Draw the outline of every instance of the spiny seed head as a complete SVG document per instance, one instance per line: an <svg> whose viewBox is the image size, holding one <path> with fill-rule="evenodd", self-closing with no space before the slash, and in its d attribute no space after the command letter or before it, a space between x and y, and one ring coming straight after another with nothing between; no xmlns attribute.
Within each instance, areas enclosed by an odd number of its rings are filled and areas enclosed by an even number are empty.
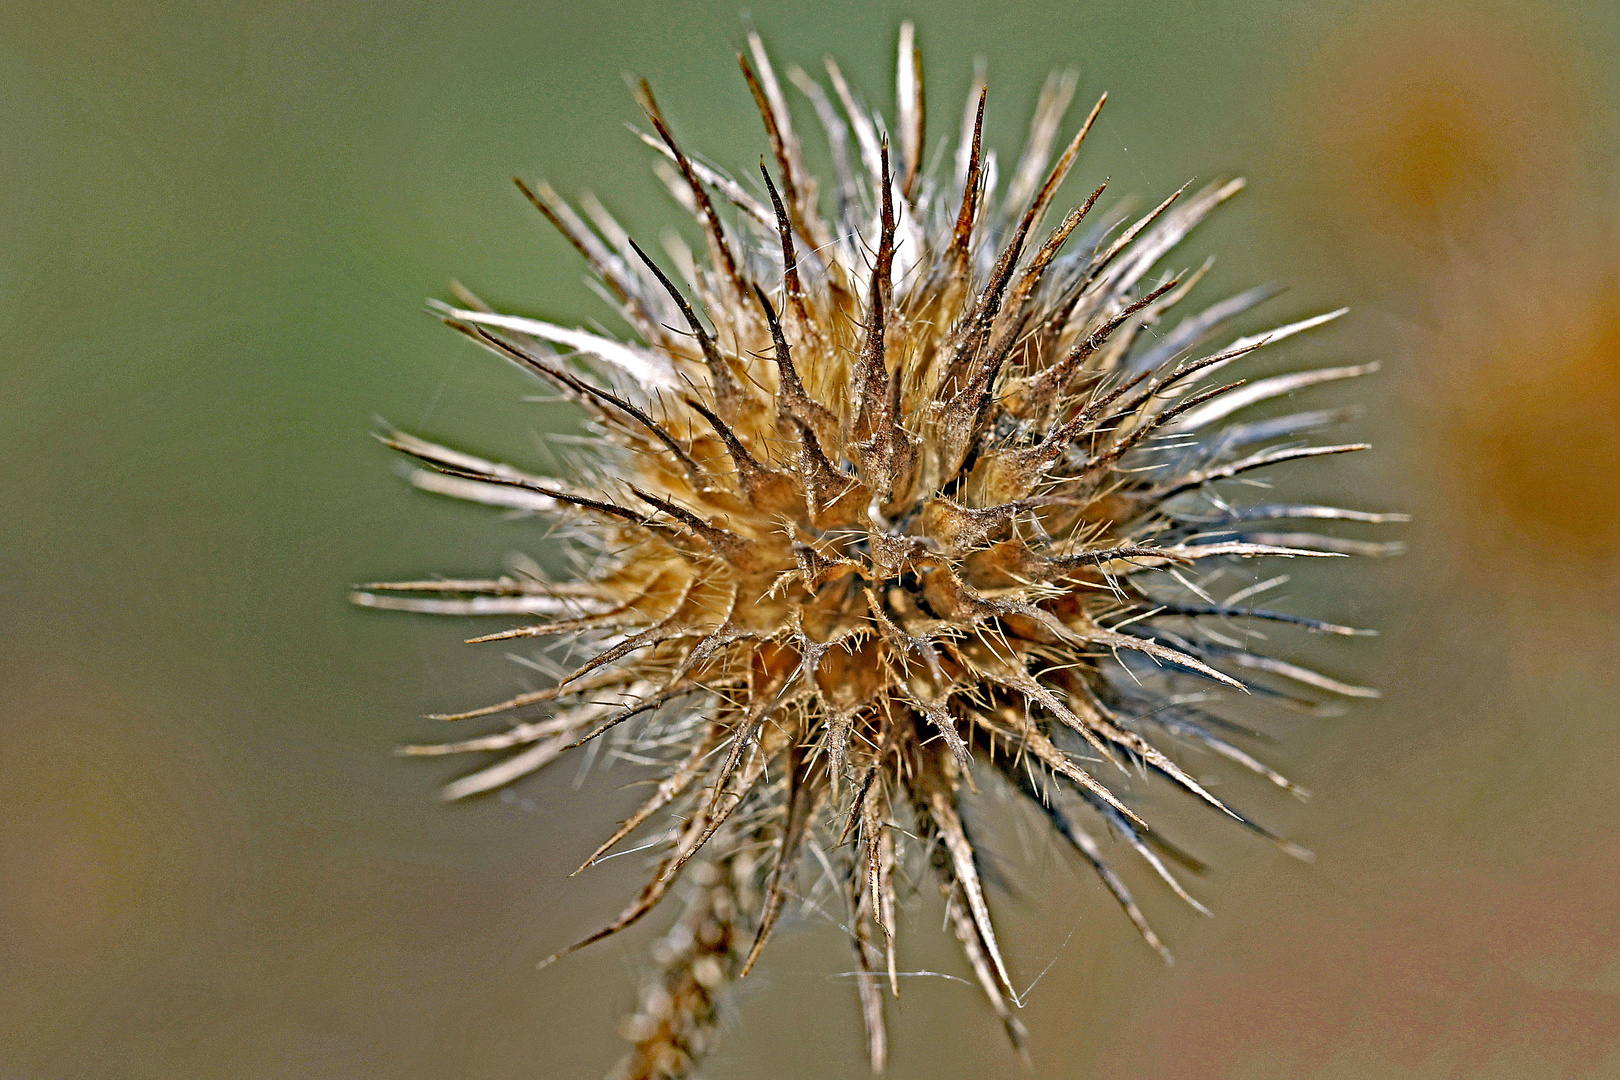
<svg viewBox="0 0 1620 1080"><path fill-rule="evenodd" d="M797 69L789 73L826 129L834 171L829 185L807 174L781 86L757 36L739 62L762 116L773 165L739 180L687 156L645 83L640 90L662 176L705 234L705 258L678 244L655 259L587 196L588 225L545 184L520 189L584 256L636 334L631 341L492 312L469 295L437 308L448 325L544 379L590 415L601 442L580 478L547 478L391 431L384 441L420 462L418 486L475 502L527 509L570 525L583 570L570 581L532 575L372 586L355 598L368 606L441 613L542 616L488 639L544 638L591 656L551 686L462 716L539 713L497 733L411 753L510 752L447 788L454 799L505 785L595 738L613 739L662 764L655 793L585 861L589 866L650 821L664 853L642 894L584 945L635 923L685 876L686 915L658 949L659 971L627 1032L636 1044L626 1075L683 1075L713 1039L716 990L752 966L793 890L832 889L846 908L874 1068L886 1057L881 983L896 989L897 878L908 868L936 885L970 968L1016 1044L1016 991L996 935L962 801L996 775L1030 800L1095 869L1150 945L1165 952L1092 834L1112 829L1184 898L1161 854L1169 850L1123 797L1125 770L1146 770L1252 831L1297 851L1210 792L1175 761L1174 746L1197 744L1290 790L1298 789L1238 746L1232 725L1195 704L1258 673L1272 695L1373 693L1248 649L1235 625L1267 619L1339 635L1356 630L1249 606L1258 585L1217 600L1218 572L1252 560L1384 552L1381 546L1317 535L1285 522L1385 518L1315 505L1233 505L1225 481L1293 460L1361 449L1360 444L1305 446L1301 437L1343 418L1332 410L1229 424L1247 406L1371 369L1370 365L1228 382L1229 365L1254 350L1337 317L1338 311L1210 348L1223 326L1276 291L1259 287L1162 327L1203 273L1158 270L1179 239L1243 185L1235 180L1177 192L1138 220L1097 219L1102 186L1049 230L1045 222L1103 101L1058 145L1075 80L1056 76L1041 95L1027 146L1003 188L983 141L984 85L969 94L953 174L926 172L920 67L909 24L901 33L896 141L828 63L832 94Z"/></svg>

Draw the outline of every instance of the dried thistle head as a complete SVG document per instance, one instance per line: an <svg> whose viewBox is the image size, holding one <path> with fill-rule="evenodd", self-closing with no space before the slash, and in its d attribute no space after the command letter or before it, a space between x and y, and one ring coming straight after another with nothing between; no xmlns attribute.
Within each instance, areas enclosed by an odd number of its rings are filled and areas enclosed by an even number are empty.
<svg viewBox="0 0 1620 1080"><path fill-rule="evenodd" d="M639 897L581 946L634 924L685 878L686 914L657 948L658 971L630 1024L626 1076L683 1076L712 1041L718 990L750 970L794 890L834 888L847 906L873 1067L885 1062L883 984L896 991L897 878L932 880L979 985L1017 1044L1014 982L999 946L962 800L996 774L1030 799L1097 872L1151 947L1165 952L1092 832L1111 829L1192 905L1162 857L1171 850L1124 798L1126 770L1148 772L1286 850L1299 851L1214 795L1174 760L1177 745L1199 745L1292 791L1297 788L1240 747L1241 730L1199 703L1269 676L1268 695L1373 693L1247 648L1236 625L1265 619L1347 636L1351 628L1249 606L1260 585L1215 598L1217 571L1253 560L1381 552L1381 546L1323 536L1281 522L1389 517L1294 503L1233 506L1225 481L1295 460L1360 450L1361 444L1302 446L1301 437L1344 418L1342 411L1312 411L1246 423L1226 422L1247 406L1371 369L1363 366L1226 382L1228 364L1339 315L1338 311L1205 349L1224 325L1276 291L1256 288L1160 329L1204 272L1155 275L1171 248L1242 182L1178 192L1135 222L1093 219L1102 186L1046 233L1042 225L1103 101L1058 149L1074 78L1048 81L1022 155L1003 187L982 141L984 85L969 94L952 174L926 172L920 67L909 24L901 32L896 143L829 62L831 93L796 68L788 72L824 127L835 171L828 186L807 174L782 88L756 35L739 63L760 110L775 169L745 184L685 154L645 84L640 89L662 175L706 235L705 260L673 242L667 260L653 259L588 195L585 222L546 186L519 188L584 256L639 340L624 341L491 311L463 291L460 306L437 305L447 324L548 382L590 415L601 442L580 478L550 479L394 432L384 441L423 464L413 479L426 490L567 522L583 570L570 581L528 576L372 585L355 597L368 606L433 613L542 616L540 621L474 640L547 639L592 654L550 686L457 718L539 711L498 733L412 752L511 752L447 788L453 799L503 786L594 739L616 739L661 765L657 791L586 859L587 867L651 821L664 854Z"/></svg>

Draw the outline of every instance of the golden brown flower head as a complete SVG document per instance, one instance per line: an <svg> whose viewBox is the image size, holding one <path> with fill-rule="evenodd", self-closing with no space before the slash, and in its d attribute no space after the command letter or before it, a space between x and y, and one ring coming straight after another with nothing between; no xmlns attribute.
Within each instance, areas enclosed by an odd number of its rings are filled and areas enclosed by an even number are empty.
<svg viewBox="0 0 1620 1080"><path fill-rule="evenodd" d="M589 571L570 581L517 578L372 586L356 598L369 606L433 612L544 615L544 620L480 639L549 638L587 645L592 658L548 687L465 716L551 708L500 733L416 752L515 751L449 787L454 798L504 785L594 738L618 738L665 764L655 793L585 861L589 865L658 815L665 853L642 894L589 942L636 922L694 865L704 867L628 1033L637 1044L627 1075L682 1075L711 1041L716 988L746 973L773 930L802 864L834 868L850 920L874 1067L885 1059L881 982L895 986L896 872L909 859L936 883L969 965L1016 1042L1015 986L997 941L961 799L994 772L1035 802L1098 873L1153 948L1164 951L1087 828L1113 828L1178 892L1157 838L1116 790L1123 769L1145 769L1261 835L1285 843L1220 800L1178 765L1165 746L1193 742L1291 789L1183 691L1245 688L1235 672L1257 672L1330 694L1371 693L1249 649L1207 622L1269 618L1339 635L1352 629L1246 606L1255 589L1217 601L1197 581L1234 560L1382 550L1277 525L1278 521L1381 518L1314 505L1232 506L1221 482L1288 461L1361 449L1361 445L1301 446L1300 437L1341 418L1325 411L1226 425L1239 409L1368 367L1225 382L1226 367L1249 352L1336 317L1337 311L1209 350L1203 343L1274 290L1257 288L1161 328L1203 273L1155 274L1181 237L1242 185L1236 180L1176 194L1134 223L1092 218L1102 186L1047 233L1042 225L1103 101L1061 148L1056 141L1074 80L1049 81L1023 154L1003 186L982 143L983 85L969 95L953 175L925 172L921 71L909 25L902 30L895 143L829 63L832 95L797 69L789 73L825 128L835 169L830 185L808 175L780 84L757 36L740 65L761 113L775 168L745 184L685 154L644 83L641 96L672 192L705 230L706 259L677 247L655 260L589 198L589 225L545 186L520 188L587 260L640 340L629 342L490 311L470 297L440 309L447 324L547 381L591 414L602 443L589 483L545 478L393 432L386 441L425 464L415 480L430 491L564 519L590 553Z"/></svg>

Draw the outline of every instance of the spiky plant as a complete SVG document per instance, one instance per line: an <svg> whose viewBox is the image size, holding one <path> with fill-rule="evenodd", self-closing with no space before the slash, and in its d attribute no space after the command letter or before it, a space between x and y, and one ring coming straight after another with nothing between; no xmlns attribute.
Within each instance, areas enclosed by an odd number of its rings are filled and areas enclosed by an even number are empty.
<svg viewBox="0 0 1620 1080"><path fill-rule="evenodd" d="M830 192L806 171L784 92L756 35L739 63L761 114L776 172L748 185L684 153L644 82L640 91L663 178L706 235L707 263L672 241L666 270L587 195L588 225L544 184L521 191L578 249L639 339L624 341L492 311L462 290L459 306L434 305L448 325L545 380L588 413L600 441L583 477L566 482L393 432L384 441L418 461L418 487L567 523L583 569L570 581L531 576L372 585L355 597L363 605L421 612L545 617L474 641L546 638L592 654L550 686L455 718L542 711L497 733L410 753L514 752L448 787L452 799L506 785L596 738L660 763L656 791L584 861L587 867L658 815L663 856L640 896L582 946L636 923L686 875L686 914L656 948L657 971L629 1025L628 1077L684 1076L712 1042L719 991L752 967L807 866L846 903L873 1068L886 1060L882 983L896 990L897 879L931 879L977 981L1016 1044L1015 986L998 942L962 800L997 775L1031 801L1094 869L1152 948L1165 952L1093 833L1111 829L1190 904L1163 857L1170 850L1120 793L1128 772L1151 773L1286 850L1299 851L1226 804L1177 763L1170 748L1195 743L1290 790L1299 790L1233 742L1235 726L1199 705L1215 690L1245 691L1240 671L1352 697L1372 693L1248 648L1232 624L1259 618L1338 635L1357 630L1247 605L1257 586L1215 600L1212 570L1256 558L1332 556L1380 548L1277 526L1291 520L1386 518L1308 504L1232 505L1222 482L1291 461L1359 450L1362 444L1303 446L1300 437L1343 418L1324 410L1226 426L1241 408L1371 368L1365 365L1223 383L1224 368L1254 350L1335 318L1336 311L1200 352L1208 337L1275 290L1257 288L1160 327L1202 274L1150 276L1182 237L1242 184L1222 180L1184 198L1185 187L1135 222L1087 223L1101 186L1042 239L1037 233L1103 102L1049 164L1076 80L1054 75L1041 95L1026 148L1002 191L993 154L982 150L983 80L969 94L953 175L926 172L920 66L909 24L900 33L896 146L829 61L832 96L798 69L788 72L823 125L834 169Z"/></svg>

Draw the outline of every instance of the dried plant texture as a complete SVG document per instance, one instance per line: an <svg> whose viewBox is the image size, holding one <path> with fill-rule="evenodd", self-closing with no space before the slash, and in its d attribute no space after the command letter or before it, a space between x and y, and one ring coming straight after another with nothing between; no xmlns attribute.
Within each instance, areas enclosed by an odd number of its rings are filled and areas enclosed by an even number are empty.
<svg viewBox="0 0 1620 1080"><path fill-rule="evenodd" d="M737 976L746 943L739 917L740 909L758 900L752 885L754 862L733 850L715 862L697 862L684 874L690 893L683 916L654 948L656 975L644 985L636 1012L626 1021L624 1035L636 1047L620 1065L618 1075L625 1078L684 1076L704 1056L717 1039L721 1012L720 991Z"/></svg>
<svg viewBox="0 0 1620 1080"><path fill-rule="evenodd" d="M369 586L359 603L411 611L541 617L480 640L556 639L591 657L549 687L462 716L540 712L499 733L412 752L509 752L448 788L452 799L502 786L597 738L614 739L660 771L654 794L586 860L587 867L651 821L663 855L641 895L583 945L634 924L704 861L631 1028L627 1077L683 1076L712 1039L718 989L753 965L791 897L830 886L846 907L873 1067L885 1063L884 993L897 992L895 938L902 880L937 887L970 969L1016 1044L1016 987L998 941L963 798L998 777L1036 804L1096 872L1153 949L1164 951L1096 837L1112 831L1195 908L1167 866L1171 850L1126 801L1135 778L1153 775L1265 839L1296 849L1212 793L1175 761L1179 748L1198 745L1291 791L1295 786L1241 749L1242 731L1200 705L1218 691L1361 697L1373 692L1248 648L1242 626L1262 619L1344 636L1359 630L1250 606L1261 585L1218 599L1213 571L1252 560L1384 553L1384 546L1316 534L1320 522L1387 518L1317 505L1231 503L1231 484L1288 462L1360 450L1362 445L1304 445L1305 436L1344 418L1330 409L1233 424L1241 409L1372 369L1365 365L1227 382L1228 365L1254 351L1335 318L1337 311L1206 349L1225 325L1276 291L1259 287L1165 326L1203 272L1153 276L1174 245L1242 183L1183 189L1136 221L1093 220L1100 187L1048 232L1043 224L1102 102L1059 144L1075 80L1055 75L1042 95L1025 150L1003 183L982 143L983 83L968 98L952 172L926 171L920 66L909 25L901 32L896 139L828 63L831 92L796 69L788 73L823 125L835 168L829 185L807 174L781 85L757 37L740 65L761 113L774 167L745 184L686 154L645 85L641 92L662 174L705 235L704 258L672 241L666 259L651 258L588 196L585 221L544 185L522 191L583 255L640 340L626 341L490 311L468 295L439 309L448 325L539 376L591 414L601 444L578 480L547 478L394 432L385 441L423 464L414 480L429 491L538 513L570 525L583 570L567 582L527 577Z"/></svg>

